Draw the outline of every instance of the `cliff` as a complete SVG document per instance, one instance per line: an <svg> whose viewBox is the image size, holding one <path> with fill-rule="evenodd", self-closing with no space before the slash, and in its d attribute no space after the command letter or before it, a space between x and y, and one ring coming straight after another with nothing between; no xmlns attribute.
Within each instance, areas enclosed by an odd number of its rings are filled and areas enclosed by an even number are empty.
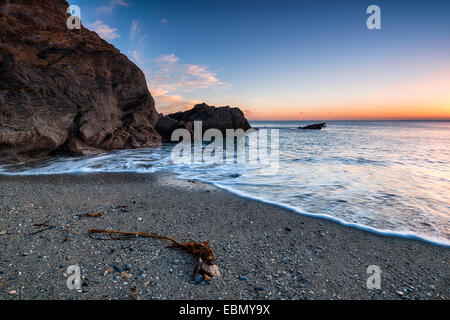
<svg viewBox="0 0 450 320"><path fill-rule="evenodd" d="M170 141L171 132L178 127L192 130L192 121L203 121L203 129L216 128L220 130L241 128L247 130L250 126L239 108L222 107L218 108L201 104L188 111L175 113L165 117L159 117L155 107L155 103L148 89L143 72L116 48L99 37L96 33L84 28L70 30L67 26L69 4L64 0L42 0L38 1L20 0L0 0L0 154L14 157L21 160L27 160L55 155L85 155L121 149L151 147Z"/></svg>
<svg viewBox="0 0 450 320"><path fill-rule="evenodd" d="M61 0L42 0L38 1L20 0L0 0L0 152L11 154L20 159L39 157L60 153L85 154L128 148L136 148L156 146L162 142L154 127L158 119L154 101L148 89L143 72L113 46L102 39L95 33L84 28L71 30L66 27L68 2Z"/></svg>

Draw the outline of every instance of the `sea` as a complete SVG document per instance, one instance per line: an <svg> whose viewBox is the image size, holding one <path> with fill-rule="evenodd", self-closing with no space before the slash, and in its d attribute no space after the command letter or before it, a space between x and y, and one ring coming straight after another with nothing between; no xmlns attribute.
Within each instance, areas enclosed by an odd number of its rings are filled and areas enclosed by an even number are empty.
<svg viewBox="0 0 450 320"><path fill-rule="evenodd" d="M224 161L216 163L206 162L184 163L174 160L173 149L178 144L167 144L158 148L118 151L91 156L55 158L24 163L14 163L0 159L0 175L88 174L105 172L131 172L138 173L167 172L174 173L180 179L197 179L240 196L282 207L298 213L335 221L349 227L392 236L416 239L450 247L450 121L329 121L326 128L319 130L301 130L297 128L312 123L304 121L255 121L250 123L259 132L277 133L278 151L276 169L265 160L258 163ZM209 145L205 141L203 149Z"/></svg>

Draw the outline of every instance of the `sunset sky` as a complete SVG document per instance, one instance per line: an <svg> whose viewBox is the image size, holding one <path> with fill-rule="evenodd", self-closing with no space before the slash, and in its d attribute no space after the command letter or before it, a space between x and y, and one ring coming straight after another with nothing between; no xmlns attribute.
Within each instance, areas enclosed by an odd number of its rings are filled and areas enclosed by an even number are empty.
<svg viewBox="0 0 450 320"><path fill-rule="evenodd" d="M450 0L404 1L398 0L378 1L264 0L230 0L224 1L176 0L71 0L70 4L80 6L83 25L92 30L117 47L141 68L146 75L149 88L156 101L158 112L168 113L189 108L195 103L204 102L213 105L230 105L240 107L250 120L410 119L450 119ZM381 30L369 30L366 26L367 6L377 4L381 9Z"/></svg>

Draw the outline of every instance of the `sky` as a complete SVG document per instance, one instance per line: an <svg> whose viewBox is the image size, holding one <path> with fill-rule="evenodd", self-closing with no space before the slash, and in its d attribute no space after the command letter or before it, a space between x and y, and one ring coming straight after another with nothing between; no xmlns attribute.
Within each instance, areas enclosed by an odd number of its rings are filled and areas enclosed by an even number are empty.
<svg viewBox="0 0 450 320"><path fill-rule="evenodd" d="M345 0L340 1L310 0L181 0L69 0L70 4L80 6L83 25L114 45L143 70L158 111L165 114L191 108L194 104L202 102L218 106L229 105L241 108L249 120L331 120L370 119L450 119L450 0L407 1L401 0ZM371 4L380 7L381 29L367 29L366 21L371 14L365 12Z"/></svg>

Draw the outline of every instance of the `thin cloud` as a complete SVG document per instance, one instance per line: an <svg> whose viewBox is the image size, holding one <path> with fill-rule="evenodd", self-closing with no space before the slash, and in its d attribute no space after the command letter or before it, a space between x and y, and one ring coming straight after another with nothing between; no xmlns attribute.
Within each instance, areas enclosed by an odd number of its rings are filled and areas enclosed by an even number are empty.
<svg viewBox="0 0 450 320"><path fill-rule="evenodd" d="M186 92L193 92L200 89L224 89L229 88L230 85L219 80L214 72L209 70L209 66L189 64L183 64L179 63L180 59L174 54L169 54L157 58L154 62L150 70L146 71L150 90L156 101L158 110L165 112L171 112L183 110L190 108L197 103L202 102L197 100L192 100L188 101L182 97L179 93Z"/></svg>
<svg viewBox="0 0 450 320"><path fill-rule="evenodd" d="M99 36L105 40L112 40L120 37L119 33L118 33L116 28L113 28L108 25L103 23L101 20L98 20L93 23L87 25L89 29L96 32Z"/></svg>
<svg viewBox="0 0 450 320"><path fill-rule="evenodd" d="M158 85L152 85L152 87L159 87L170 92L175 91L189 92L212 87L224 89L229 87L229 84L223 82L218 79L215 73L206 66L202 65L184 64L179 64L179 58L174 54L162 56L156 59L154 64L151 69L151 78L150 82Z"/></svg>
<svg viewBox="0 0 450 320"><path fill-rule="evenodd" d="M149 88L150 91L155 101L158 112L165 114L168 114L180 111L184 111L190 109L195 105L203 102L199 100L194 100L186 101L182 96L176 95L170 95L167 90L165 90L158 88Z"/></svg>
<svg viewBox="0 0 450 320"><path fill-rule="evenodd" d="M169 21L166 19L162 19L159 21L163 24L167 24Z"/></svg>
<svg viewBox="0 0 450 320"><path fill-rule="evenodd" d="M144 65L144 63L143 59L139 50L131 50L133 51L128 51L128 54L132 61L133 60L137 65L142 66Z"/></svg>
<svg viewBox="0 0 450 320"><path fill-rule="evenodd" d="M105 6L98 7L97 9L97 13L111 14L115 8L115 7L119 6L124 7L129 7L130 5L129 3L123 0L110 0L109 5Z"/></svg>
<svg viewBox="0 0 450 320"><path fill-rule="evenodd" d="M148 36L148 34L143 34L145 35L141 36L137 44L137 46L142 47L145 43L145 41Z"/></svg>
<svg viewBox="0 0 450 320"><path fill-rule="evenodd" d="M130 27L129 35L132 40L140 29L140 25L138 21L137 20L133 20Z"/></svg>
<svg viewBox="0 0 450 320"><path fill-rule="evenodd" d="M176 54L172 54L168 55L165 55L160 57L156 59L156 63L161 64L167 63L168 64L174 64L178 62L179 60L179 58L174 55Z"/></svg>
<svg viewBox="0 0 450 320"><path fill-rule="evenodd" d="M130 27L130 34L129 39L133 46L128 52L128 55L130 59L143 69L145 69L146 52L148 51L146 48L146 43L145 41L149 35L145 33L142 37L141 35L137 41L134 41L136 37L141 28L140 24L137 20L133 20Z"/></svg>

